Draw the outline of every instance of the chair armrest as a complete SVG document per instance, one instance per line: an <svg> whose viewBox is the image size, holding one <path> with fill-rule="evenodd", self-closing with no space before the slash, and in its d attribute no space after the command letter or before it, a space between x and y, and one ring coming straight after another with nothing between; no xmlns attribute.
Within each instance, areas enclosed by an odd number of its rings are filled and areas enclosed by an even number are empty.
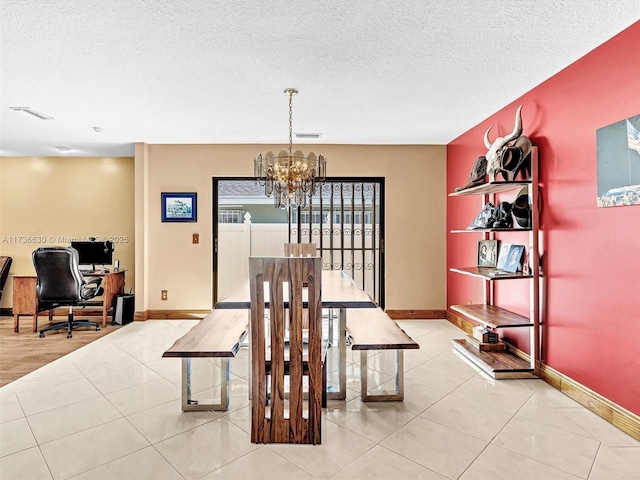
<svg viewBox="0 0 640 480"><path fill-rule="evenodd" d="M103 294L104 290L101 286L102 278L98 277L90 277L83 280L85 280L81 288L80 294L83 300L87 300Z"/></svg>

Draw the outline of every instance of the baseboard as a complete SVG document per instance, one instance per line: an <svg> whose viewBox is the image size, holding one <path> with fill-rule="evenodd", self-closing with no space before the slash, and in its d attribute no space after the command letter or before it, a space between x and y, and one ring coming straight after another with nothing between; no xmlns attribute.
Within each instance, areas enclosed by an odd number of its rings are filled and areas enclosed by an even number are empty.
<svg viewBox="0 0 640 480"><path fill-rule="evenodd" d="M392 319L396 320L419 319L447 319L447 312L444 310L386 310L386 312Z"/></svg>
<svg viewBox="0 0 640 480"><path fill-rule="evenodd" d="M211 312L211 310L147 310L142 312L137 311L134 315L134 320L141 321L156 319L201 319Z"/></svg>
<svg viewBox="0 0 640 480"><path fill-rule="evenodd" d="M535 370L542 380L621 430L636 439L640 441L640 417L608 399L543 363L539 362ZM470 334L475 324L449 311L446 316L448 321ZM529 360L529 356L521 350L510 347L510 350L520 357Z"/></svg>

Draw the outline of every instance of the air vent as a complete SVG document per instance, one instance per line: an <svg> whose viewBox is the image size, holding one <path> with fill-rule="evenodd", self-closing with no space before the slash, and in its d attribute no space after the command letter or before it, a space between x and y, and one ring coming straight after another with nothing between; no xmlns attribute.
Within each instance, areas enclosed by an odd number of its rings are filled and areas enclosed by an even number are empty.
<svg viewBox="0 0 640 480"><path fill-rule="evenodd" d="M312 139L317 139L321 137L323 135L320 133L294 133L295 137L299 139L305 139L303 138Z"/></svg>
<svg viewBox="0 0 640 480"><path fill-rule="evenodd" d="M29 107L8 107L11 109L15 111L23 112L31 115L43 120L53 120L53 117L50 116L41 112L39 112Z"/></svg>

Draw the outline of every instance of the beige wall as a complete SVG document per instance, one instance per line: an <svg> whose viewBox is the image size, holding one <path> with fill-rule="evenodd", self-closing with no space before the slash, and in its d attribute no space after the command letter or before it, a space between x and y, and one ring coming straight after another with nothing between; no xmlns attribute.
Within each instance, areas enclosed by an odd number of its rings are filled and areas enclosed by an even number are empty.
<svg viewBox="0 0 640 480"><path fill-rule="evenodd" d="M39 246L50 245L68 245L70 237L116 237L114 257L121 261L121 266L126 269L127 292L135 283L134 272L134 162L132 158L85 157L0 157L0 254L14 257L10 275L35 275L30 254ZM3 295L1 306L6 309L12 306L12 288L10 279Z"/></svg>
<svg viewBox="0 0 640 480"><path fill-rule="evenodd" d="M136 207L137 217L136 310L206 310L212 307L212 176L252 176L253 158L259 151L280 150L281 146L247 145L153 145L137 144L136 149ZM329 176L369 176L386 177L386 309L446 309L445 272L446 146L315 145L313 151L327 155ZM198 192L198 223L161 223L160 192ZM192 244L192 233L200 233L200 244ZM160 301L161 290L168 290L168 301ZM300 146L303 151L309 151L312 147Z"/></svg>

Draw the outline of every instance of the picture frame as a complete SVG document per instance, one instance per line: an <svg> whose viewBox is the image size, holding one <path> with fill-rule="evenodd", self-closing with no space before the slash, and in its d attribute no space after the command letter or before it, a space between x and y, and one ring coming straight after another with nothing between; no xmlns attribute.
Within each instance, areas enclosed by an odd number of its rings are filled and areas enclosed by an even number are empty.
<svg viewBox="0 0 640 480"><path fill-rule="evenodd" d="M509 255L510 247L511 249L511 244L507 243L503 243L500 248L496 268L499 269L503 269L506 264L507 259Z"/></svg>
<svg viewBox="0 0 640 480"><path fill-rule="evenodd" d="M197 222L197 193L161 192L161 202L162 222Z"/></svg>
<svg viewBox="0 0 640 480"><path fill-rule="evenodd" d="M477 267L494 268L497 266L499 241L494 239L490 239L488 240L479 240L478 242Z"/></svg>
<svg viewBox="0 0 640 480"><path fill-rule="evenodd" d="M522 261L524 250L525 249L524 245L511 245L509 251L503 270L507 272L511 272L513 273L517 272L522 271Z"/></svg>

